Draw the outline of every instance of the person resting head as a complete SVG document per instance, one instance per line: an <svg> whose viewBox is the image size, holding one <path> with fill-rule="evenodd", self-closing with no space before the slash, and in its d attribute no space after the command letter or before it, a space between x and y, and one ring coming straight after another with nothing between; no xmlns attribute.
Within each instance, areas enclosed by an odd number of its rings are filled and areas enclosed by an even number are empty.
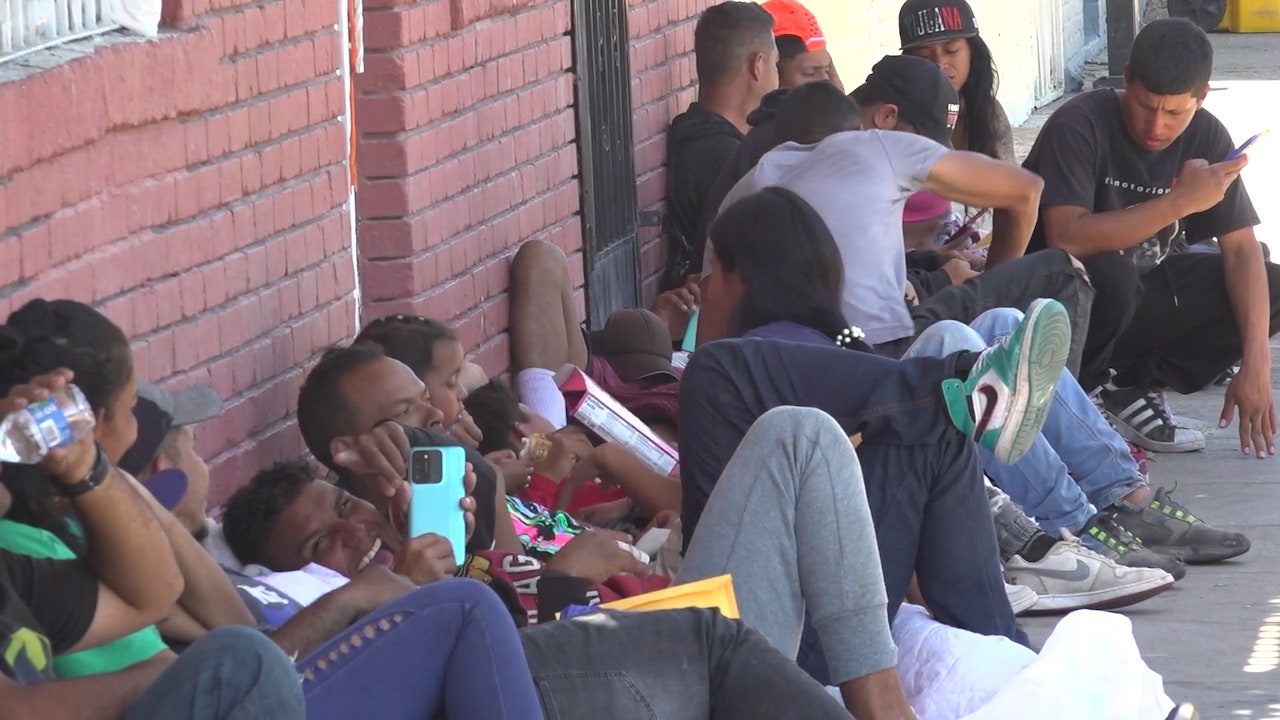
<svg viewBox="0 0 1280 720"><path fill-rule="evenodd" d="M308 449L316 460L332 472L337 484L386 513L394 509L397 516L406 509L409 493L407 481L407 457L411 447L460 445L441 425L442 413L431 405L427 387L406 364L388 357L372 342L347 346L335 346L327 349L305 378L298 398L298 427ZM504 503L499 501L501 484L492 466L472 448L466 448L467 458L477 476L476 502L479 526L472 541L487 546L506 537L507 545L514 545L514 536L504 534L499 519L509 526Z"/></svg>
<svg viewBox="0 0 1280 720"><path fill-rule="evenodd" d="M563 506L570 513L577 514L585 508L626 498L626 493L617 488L606 489L600 482L585 481L574 490L571 498L562 503L559 498L561 481L570 478L577 464L589 457L595 449L580 426L570 425L557 431L548 420L521 403L507 387L495 380L471 393L465 404L485 438L480 448L485 453L504 451L517 453L531 462L533 471L527 486L512 493L522 499L549 508Z"/></svg>

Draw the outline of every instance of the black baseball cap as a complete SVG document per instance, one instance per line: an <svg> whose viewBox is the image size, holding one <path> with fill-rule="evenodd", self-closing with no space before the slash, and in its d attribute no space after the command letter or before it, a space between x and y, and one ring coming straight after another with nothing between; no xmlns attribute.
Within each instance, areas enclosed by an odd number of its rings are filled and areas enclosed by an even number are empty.
<svg viewBox="0 0 1280 720"><path fill-rule="evenodd" d="M903 50L937 42L978 36L978 29L972 8L966 0L907 0L899 10L899 27L901 46Z"/></svg>
<svg viewBox="0 0 1280 720"><path fill-rule="evenodd" d="M960 109L958 95L948 79L936 65L924 59L908 55L890 55L883 58L874 65L864 84L854 91L853 96L859 104L891 104L897 106L902 117L916 128L920 134L950 148L952 135Z"/></svg>

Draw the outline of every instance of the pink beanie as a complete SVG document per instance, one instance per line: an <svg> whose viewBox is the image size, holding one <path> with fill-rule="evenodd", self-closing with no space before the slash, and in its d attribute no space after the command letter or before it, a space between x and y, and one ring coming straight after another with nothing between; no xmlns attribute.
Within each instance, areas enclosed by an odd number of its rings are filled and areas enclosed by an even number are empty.
<svg viewBox="0 0 1280 720"><path fill-rule="evenodd" d="M950 209L950 203L947 199L930 192L923 191L915 193L909 197L905 204L903 220L904 223L917 223L936 219L947 213Z"/></svg>

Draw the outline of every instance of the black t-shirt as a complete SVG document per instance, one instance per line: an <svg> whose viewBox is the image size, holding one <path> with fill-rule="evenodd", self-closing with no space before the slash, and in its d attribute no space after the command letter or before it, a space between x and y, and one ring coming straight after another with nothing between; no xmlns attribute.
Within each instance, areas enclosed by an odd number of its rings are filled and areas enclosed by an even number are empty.
<svg viewBox="0 0 1280 720"><path fill-rule="evenodd" d="M93 620L98 600L98 581L83 561L44 560L0 550L0 672L21 683L25 684L54 678L52 655L64 653L83 638Z"/></svg>
<svg viewBox="0 0 1280 720"><path fill-rule="evenodd" d="M695 102L684 112L674 118L668 131L666 172L667 192L667 232L678 234L691 248L696 242L699 223L702 218L706 201L721 169L742 141L743 135L733 123ZM696 252L692 259L696 264L701 262L701 254Z"/></svg>
<svg viewBox="0 0 1280 720"><path fill-rule="evenodd" d="M1057 109L1044 125L1023 167L1040 175L1045 181L1040 207L1077 206L1096 213L1124 209L1169 192L1185 161L1201 158L1211 163L1223 161L1233 148L1231 137L1220 121L1205 109L1198 110L1186 131L1164 150L1152 153L1134 142L1124 125L1119 94L1112 89L1098 89L1078 96ZM1235 180L1218 206L1187 217L1123 252L1145 272L1165 259L1177 238L1183 234L1188 244L1203 241L1258 224L1259 220L1241 180ZM1029 248L1036 250L1046 247L1042 222L1036 226Z"/></svg>

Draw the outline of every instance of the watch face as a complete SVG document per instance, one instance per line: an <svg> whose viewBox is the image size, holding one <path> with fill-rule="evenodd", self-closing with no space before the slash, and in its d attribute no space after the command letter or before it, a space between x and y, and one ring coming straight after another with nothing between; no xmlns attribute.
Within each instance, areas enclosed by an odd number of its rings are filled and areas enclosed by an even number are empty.
<svg viewBox="0 0 1280 720"><path fill-rule="evenodd" d="M1120 252L1133 261L1140 271L1147 271L1159 265L1170 253L1176 241L1182 233L1181 221L1175 221L1149 238L1126 250Z"/></svg>

